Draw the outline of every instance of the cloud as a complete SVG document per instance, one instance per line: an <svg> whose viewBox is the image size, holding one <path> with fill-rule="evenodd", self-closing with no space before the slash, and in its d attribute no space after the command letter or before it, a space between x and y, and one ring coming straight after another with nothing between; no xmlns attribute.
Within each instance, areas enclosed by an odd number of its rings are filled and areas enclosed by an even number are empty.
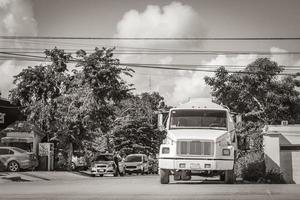
<svg viewBox="0 0 300 200"><path fill-rule="evenodd" d="M195 37L203 35L204 31L199 14L189 5L185 5L179 2L173 2L170 4L162 7L162 8L156 5L148 5L143 12L139 12L133 9L125 13L122 19L118 22L117 27L117 32L114 37L179 37ZM126 41L121 42L127 44L133 44L137 46L145 45L149 46L153 46L158 44L163 46L170 45L174 46L174 41L170 42L154 41L134 41L134 43ZM177 42L177 44L181 44L181 42Z"/></svg>
<svg viewBox="0 0 300 200"><path fill-rule="evenodd" d="M115 37L187 37L200 37L205 35L205 29L202 24L202 20L199 14L191 6L178 2L173 2L168 5L162 7L155 5L148 5L145 10L140 12L136 10L131 10L125 13L120 21L118 22ZM159 70L135 68L136 72L133 78L127 80L135 84L137 94L138 93L148 91L158 91L164 96L169 104L173 104L172 95L175 83L177 79L182 77L188 72L177 71ZM159 41L155 40L139 41L122 41L116 46L131 47L138 47L140 51L146 48L174 49L179 48L181 49L193 47L199 47L202 43L193 41ZM118 57L121 62L168 64L177 63L182 61L182 57L171 55L123 55Z"/></svg>
<svg viewBox="0 0 300 200"><path fill-rule="evenodd" d="M0 0L0 35L16 36L18 35L33 36L37 36L37 23L34 17L32 2L29 0ZM6 60L4 61L0 61L0 71L1 75L0 86L0 91L2 92L2 96L6 97L8 96L8 92L13 86L12 82L13 80L13 76L19 73L24 67L29 62L19 62L12 60ZM17 41L7 40L4 41L0 41L0 46L3 48L10 47L8 48L16 47L21 48L26 45ZM25 46L28 47L28 45Z"/></svg>
<svg viewBox="0 0 300 200"><path fill-rule="evenodd" d="M34 20L33 9L32 4L30 0L0 0L0 31L2 35L28 35L32 36L37 34L37 23L35 19Z"/></svg>

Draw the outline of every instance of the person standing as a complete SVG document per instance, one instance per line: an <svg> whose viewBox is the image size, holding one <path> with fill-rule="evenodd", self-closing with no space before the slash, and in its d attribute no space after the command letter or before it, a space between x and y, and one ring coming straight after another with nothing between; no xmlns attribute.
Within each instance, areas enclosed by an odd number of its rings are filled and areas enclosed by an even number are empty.
<svg viewBox="0 0 300 200"><path fill-rule="evenodd" d="M119 153L115 152L113 154L113 159L115 164L116 170L116 176L119 176L120 175L119 166L119 159L118 154Z"/></svg>

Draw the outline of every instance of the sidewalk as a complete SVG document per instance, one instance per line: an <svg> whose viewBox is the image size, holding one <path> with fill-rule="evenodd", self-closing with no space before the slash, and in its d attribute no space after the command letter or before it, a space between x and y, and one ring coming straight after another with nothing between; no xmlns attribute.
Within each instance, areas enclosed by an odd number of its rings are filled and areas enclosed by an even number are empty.
<svg viewBox="0 0 300 200"><path fill-rule="evenodd" d="M14 181L17 182L38 181L54 181L61 180L65 181L72 180L85 179L89 178L88 174L83 173L79 172L58 171L57 171L27 171L23 172L17 172L13 173L9 172L0 172L0 184L2 183Z"/></svg>

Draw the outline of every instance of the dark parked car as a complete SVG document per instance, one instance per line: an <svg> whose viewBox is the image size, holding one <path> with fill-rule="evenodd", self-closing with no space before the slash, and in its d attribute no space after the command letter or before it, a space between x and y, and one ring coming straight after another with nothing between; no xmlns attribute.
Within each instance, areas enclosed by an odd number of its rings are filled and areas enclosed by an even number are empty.
<svg viewBox="0 0 300 200"><path fill-rule="evenodd" d="M38 166L38 162L37 158L35 154L16 147L0 147L0 161L2 166L7 170L11 172L16 172L20 170L21 169L33 169Z"/></svg>

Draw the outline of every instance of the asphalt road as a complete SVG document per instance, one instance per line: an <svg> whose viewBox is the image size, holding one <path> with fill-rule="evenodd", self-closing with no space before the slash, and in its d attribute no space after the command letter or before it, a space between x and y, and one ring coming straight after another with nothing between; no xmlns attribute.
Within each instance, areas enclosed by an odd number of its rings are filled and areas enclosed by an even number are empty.
<svg viewBox="0 0 300 200"><path fill-rule="evenodd" d="M146 176L107 177L100 177L79 179L46 181L46 180L27 182L9 182L4 184L0 184L0 199L74 199L152 199L203 199L207 200L212 199L269 199L278 199L282 200L293 199L300 199L300 185L294 185L247 184L226 185L218 181L205 181L195 180L187 182L172 182L167 185L160 185L158 175L148 175Z"/></svg>

